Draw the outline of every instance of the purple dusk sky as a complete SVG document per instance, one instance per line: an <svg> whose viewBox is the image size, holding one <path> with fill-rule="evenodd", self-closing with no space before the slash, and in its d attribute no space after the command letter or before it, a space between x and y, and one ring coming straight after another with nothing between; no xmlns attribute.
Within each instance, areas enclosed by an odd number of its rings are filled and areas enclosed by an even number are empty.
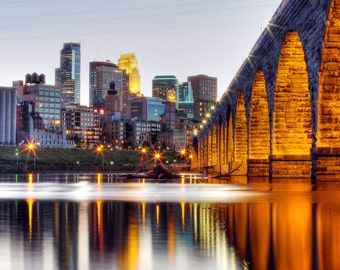
<svg viewBox="0 0 340 270"><path fill-rule="evenodd" d="M81 103L88 105L88 84L89 62L110 60L116 64L121 54L133 52L137 57L141 79L141 92L146 96L151 96L151 86L153 77L157 75L174 75L181 81L187 81L187 76L204 74L218 78L218 97L221 97L281 2L280 0L226 0L222 1L206 0L101 0L93 1L71 0L0 0L0 50L1 58L0 86L11 86L14 80L24 80L26 73L45 73L47 84L54 84L54 69L59 66L59 54L64 42L81 42Z"/></svg>

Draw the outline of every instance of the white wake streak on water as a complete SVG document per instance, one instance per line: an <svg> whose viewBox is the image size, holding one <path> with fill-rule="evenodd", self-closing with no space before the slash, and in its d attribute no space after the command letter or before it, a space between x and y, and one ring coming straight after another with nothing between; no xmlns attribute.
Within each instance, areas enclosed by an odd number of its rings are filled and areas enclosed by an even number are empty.
<svg viewBox="0 0 340 270"><path fill-rule="evenodd" d="M145 183L130 183L100 184L84 182L78 183L0 183L0 199L22 199L51 200L69 200L73 201L94 200L125 201L165 202L181 202L186 201L215 202L228 202L249 197L256 196L257 193L245 186L216 184L167 184Z"/></svg>

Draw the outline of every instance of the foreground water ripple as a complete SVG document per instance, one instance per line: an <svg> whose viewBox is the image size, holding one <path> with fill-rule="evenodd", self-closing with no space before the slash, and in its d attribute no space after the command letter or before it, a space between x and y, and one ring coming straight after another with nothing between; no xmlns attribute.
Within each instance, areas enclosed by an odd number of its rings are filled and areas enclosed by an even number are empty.
<svg viewBox="0 0 340 270"><path fill-rule="evenodd" d="M179 184L175 183L169 184L147 183L113 183L115 184L101 183L80 182L78 183L0 183L0 199L19 199L32 198L38 200L56 200L61 199L74 201L81 200L94 200L98 199L114 201L142 201L151 202L155 201L164 202L193 201L226 202L252 196L258 196L260 192L254 192L253 188L239 185L207 184Z"/></svg>

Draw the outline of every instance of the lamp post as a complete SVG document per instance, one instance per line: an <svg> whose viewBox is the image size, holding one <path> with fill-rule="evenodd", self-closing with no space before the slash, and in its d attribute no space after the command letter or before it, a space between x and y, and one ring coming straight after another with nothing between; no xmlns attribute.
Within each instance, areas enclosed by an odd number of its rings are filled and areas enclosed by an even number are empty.
<svg viewBox="0 0 340 270"><path fill-rule="evenodd" d="M180 163L181 165L181 161L183 157L185 157L186 152L185 149L182 149L180 152Z"/></svg>
<svg viewBox="0 0 340 270"><path fill-rule="evenodd" d="M103 147L100 145L96 148L97 154L98 152L101 156L101 170L104 171L104 155L103 151L104 151Z"/></svg>
<svg viewBox="0 0 340 270"><path fill-rule="evenodd" d="M27 148L30 154L32 151L33 155L33 169L35 172L36 168L36 161L35 148L35 144L31 142L29 142L27 146Z"/></svg>
<svg viewBox="0 0 340 270"><path fill-rule="evenodd" d="M146 154L146 150L147 149L143 148L141 150L141 158L140 158L142 162L142 168L145 169L145 157L144 157Z"/></svg>
<svg viewBox="0 0 340 270"><path fill-rule="evenodd" d="M157 165L157 161L158 159L161 164L162 162L161 163L162 154L161 153L157 151L158 152L155 151L153 155L154 165L155 167Z"/></svg>

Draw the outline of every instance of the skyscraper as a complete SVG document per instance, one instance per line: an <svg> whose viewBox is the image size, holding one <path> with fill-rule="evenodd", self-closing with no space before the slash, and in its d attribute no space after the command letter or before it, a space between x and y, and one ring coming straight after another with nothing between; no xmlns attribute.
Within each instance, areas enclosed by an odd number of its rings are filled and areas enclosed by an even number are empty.
<svg viewBox="0 0 340 270"><path fill-rule="evenodd" d="M175 76L171 75L163 75L161 76L155 76L152 81L152 95L153 97L157 97L163 100L167 100L167 92L170 90L175 90L176 94L176 101L178 101L178 80Z"/></svg>
<svg viewBox="0 0 340 270"><path fill-rule="evenodd" d="M64 43L62 50L60 52L60 67L56 68L55 77L55 85L60 88L61 92L61 104L80 104L80 65L81 61L80 44L78 43Z"/></svg>
<svg viewBox="0 0 340 270"><path fill-rule="evenodd" d="M138 68L138 63L134 53L130 53L126 54L122 54L118 62L118 67L121 69L125 70L128 77L128 95L136 96L140 96L140 76Z"/></svg>
<svg viewBox="0 0 340 270"><path fill-rule="evenodd" d="M192 89L191 82L181 82L183 83L179 83L179 91L178 98L179 96L178 103L178 115L184 118L193 119L194 117L194 104L193 93Z"/></svg>
<svg viewBox="0 0 340 270"><path fill-rule="evenodd" d="M93 107L93 100L100 98L106 99L105 98L110 87L111 82L114 81L115 85L115 90L122 95L124 86L124 70L120 69L117 65L109 61L95 61L90 63L90 68L89 72L90 76L89 81L89 105Z"/></svg>
<svg viewBox="0 0 340 270"><path fill-rule="evenodd" d="M196 121L201 121L204 116L211 110L211 107L216 105L217 97L217 77L212 77L205 75L197 75L188 77L188 82L191 82L193 94L194 102L194 117Z"/></svg>

